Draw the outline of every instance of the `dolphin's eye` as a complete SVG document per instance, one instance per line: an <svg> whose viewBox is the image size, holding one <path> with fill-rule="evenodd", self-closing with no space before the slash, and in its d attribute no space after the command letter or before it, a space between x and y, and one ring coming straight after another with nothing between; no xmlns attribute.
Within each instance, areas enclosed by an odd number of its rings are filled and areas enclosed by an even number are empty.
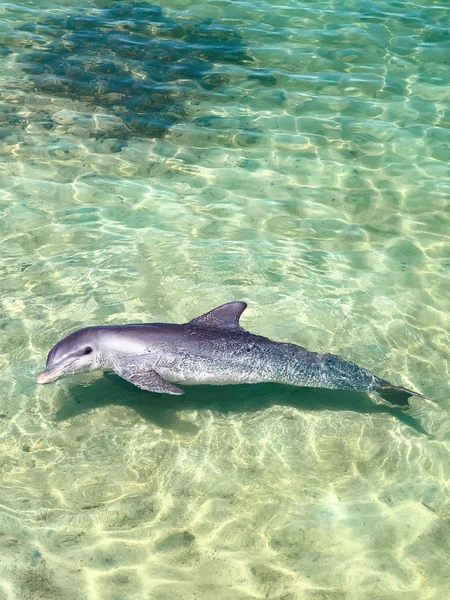
<svg viewBox="0 0 450 600"><path fill-rule="evenodd" d="M84 355L86 355L92 353L93 349L89 346L84 349Z"/></svg>

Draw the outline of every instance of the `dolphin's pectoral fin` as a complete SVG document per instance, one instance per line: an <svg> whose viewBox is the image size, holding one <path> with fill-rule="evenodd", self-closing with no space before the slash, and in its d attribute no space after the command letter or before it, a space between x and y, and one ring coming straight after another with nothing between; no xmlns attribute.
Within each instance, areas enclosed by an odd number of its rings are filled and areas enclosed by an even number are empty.
<svg viewBox="0 0 450 600"><path fill-rule="evenodd" d="M240 329L239 321L240 317L247 306L246 302L239 301L235 301L220 306L190 321L188 325L203 327L213 327L221 329Z"/></svg>
<svg viewBox="0 0 450 600"><path fill-rule="evenodd" d="M135 365L129 365L123 366L117 364L113 371L119 376L141 389L157 393L163 393L175 395L181 395L185 392L180 388L166 381L156 372L152 370L140 368Z"/></svg>

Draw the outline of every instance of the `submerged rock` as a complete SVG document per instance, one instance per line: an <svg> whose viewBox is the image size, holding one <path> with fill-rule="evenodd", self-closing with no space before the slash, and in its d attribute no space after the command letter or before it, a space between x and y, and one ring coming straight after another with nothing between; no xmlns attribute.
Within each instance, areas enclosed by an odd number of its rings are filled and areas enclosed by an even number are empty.
<svg viewBox="0 0 450 600"><path fill-rule="evenodd" d="M20 31L36 35L36 43L29 37L25 49L20 36L11 38L12 49L3 50L18 52L17 62L27 74L33 90L38 93L84 102L94 107L94 112L103 109L112 117L115 126L102 128L103 135L124 139L129 134L145 137L162 137L172 125L186 117L186 103L198 94L202 96L227 84L228 76L215 72L217 64L232 63L243 64L252 61L236 30L210 20L179 19L167 17L161 8L138 2L118 2L112 6L87 10L83 13L72 11L50 15L45 13L41 22L23 24ZM61 110L52 117L56 123L72 125L71 118Z"/></svg>

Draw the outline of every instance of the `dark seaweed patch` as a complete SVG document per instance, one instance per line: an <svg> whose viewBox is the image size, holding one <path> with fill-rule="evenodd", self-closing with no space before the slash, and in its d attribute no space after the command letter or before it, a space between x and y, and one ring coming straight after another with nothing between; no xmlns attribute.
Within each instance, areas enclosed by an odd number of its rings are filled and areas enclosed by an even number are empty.
<svg viewBox="0 0 450 600"><path fill-rule="evenodd" d="M122 125L104 132L95 131L96 137L116 137L124 140L127 136L162 137L171 126L186 117L186 102L203 96L211 90L217 90L229 81L224 71L226 64L244 64L252 61L236 31L212 20L196 21L184 18L176 19L165 16L161 8L139 2L120 2L113 5L91 10L87 13L56 13L45 17L42 22L25 24L20 29L26 36L35 35L40 39L33 45L27 36L25 45L19 36L12 38L12 43L22 48L17 61L27 74L33 90L37 92L81 101L104 109L109 114L120 118Z"/></svg>
<svg viewBox="0 0 450 600"><path fill-rule="evenodd" d="M0 44L0 57L4 57L9 55L12 51L7 48L4 44Z"/></svg>

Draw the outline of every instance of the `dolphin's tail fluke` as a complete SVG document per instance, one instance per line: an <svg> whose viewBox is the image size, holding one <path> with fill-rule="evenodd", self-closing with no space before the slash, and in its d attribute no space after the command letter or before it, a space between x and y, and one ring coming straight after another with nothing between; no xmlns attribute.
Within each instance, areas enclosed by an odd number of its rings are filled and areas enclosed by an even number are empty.
<svg viewBox="0 0 450 600"><path fill-rule="evenodd" d="M411 396L415 396L426 399L426 397L419 393L408 389L401 386L395 386L384 380L380 380L379 385L376 390L376 391L382 398L395 405L406 406L408 405L408 398Z"/></svg>

